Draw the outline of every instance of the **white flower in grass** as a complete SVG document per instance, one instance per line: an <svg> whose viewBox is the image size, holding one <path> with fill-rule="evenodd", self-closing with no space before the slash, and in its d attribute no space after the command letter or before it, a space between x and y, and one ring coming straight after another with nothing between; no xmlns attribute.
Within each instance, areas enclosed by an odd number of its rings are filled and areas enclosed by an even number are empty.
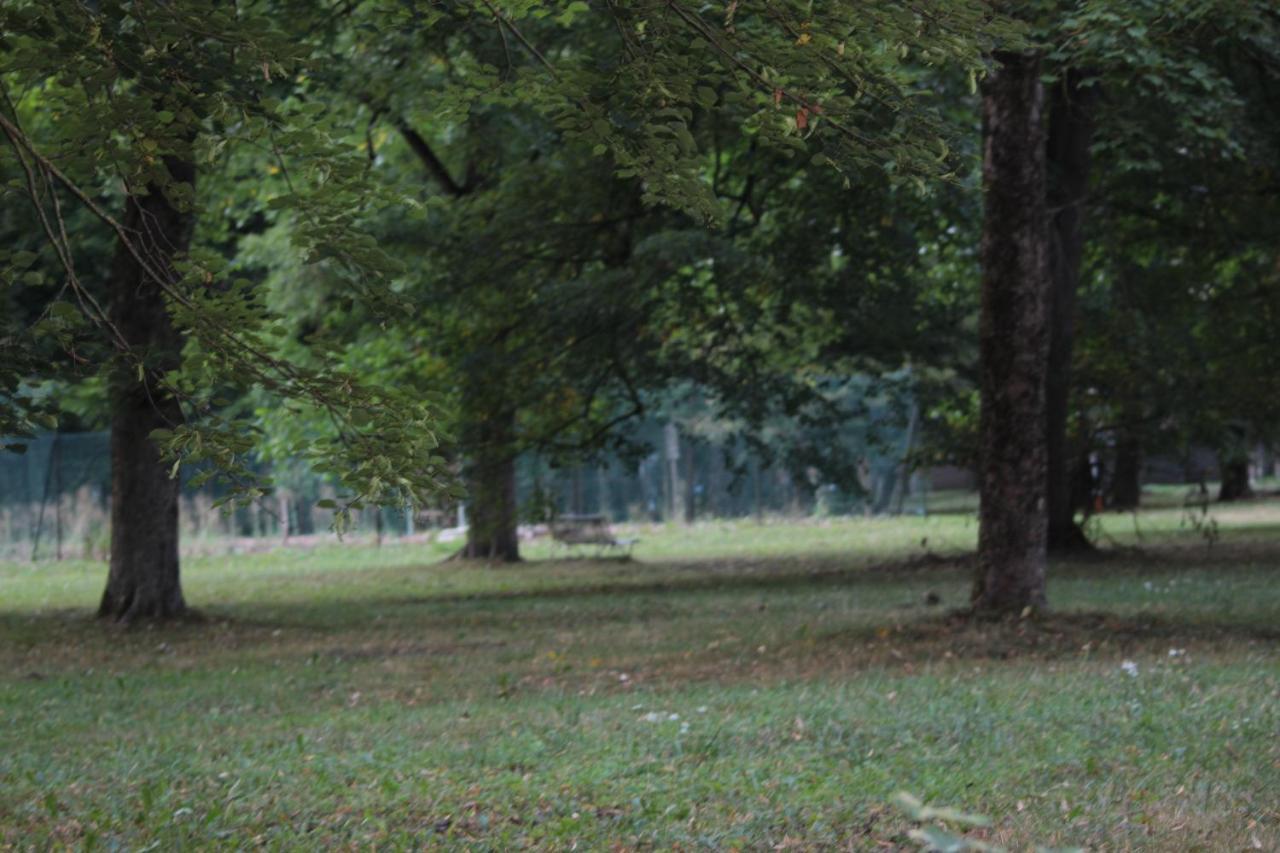
<svg viewBox="0 0 1280 853"><path fill-rule="evenodd" d="M1180 657L1186 655L1186 650L1178 648L1170 648L1168 652L1168 656L1172 658Z"/></svg>
<svg viewBox="0 0 1280 853"><path fill-rule="evenodd" d="M651 723L666 722L674 722L680 720L680 714L673 712L650 711L640 717L641 721ZM687 722L681 725L687 727Z"/></svg>
<svg viewBox="0 0 1280 853"><path fill-rule="evenodd" d="M1120 667L1125 673L1131 677L1136 678L1139 674L1137 662L1126 660L1121 663Z"/></svg>

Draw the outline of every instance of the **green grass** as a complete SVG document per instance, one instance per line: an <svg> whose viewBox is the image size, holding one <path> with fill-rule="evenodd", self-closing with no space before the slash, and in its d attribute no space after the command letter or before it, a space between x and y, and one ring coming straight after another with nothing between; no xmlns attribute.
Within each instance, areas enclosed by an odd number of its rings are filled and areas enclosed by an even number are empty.
<svg viewBox="0 0 1280 853"><path fill-rule="evenodd" d="M905 844L910 822L887 803L896 790L994 818L977 836L1021 850L1031 843L1159 850L1280 848L1279 508L1257 503L1215 512L1219 536L1211 548L1178 508L1101 519L1112 557L1053 565L1050 593L1056 612L1040 622L973 626L943 613L965 602L969 568L955 557L972 548L977 529L970 516L790 523L707 523L690 529L642 527L635 562L559 559L503 568L432 562L448 552L445 545L323 549L194 559L185 566L187 598L207 616L204 623L124 631L88 619L103 579L103 566L88 563L0 564L0 847L325 847L628 848L879 848Z"/></svg>

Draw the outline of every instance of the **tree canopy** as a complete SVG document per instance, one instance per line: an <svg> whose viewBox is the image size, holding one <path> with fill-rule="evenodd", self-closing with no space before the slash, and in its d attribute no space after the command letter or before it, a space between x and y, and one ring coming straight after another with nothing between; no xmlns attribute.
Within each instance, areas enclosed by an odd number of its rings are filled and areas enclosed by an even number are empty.
<svg viewBox="0 0 1280 853"><path fill-rule="evenodd" d="M101 422L139 438L112 451L117 470L146 467L171 479L185 464L233 483L232 500L253 501L269 493L258 460L312 470L332 483L338 518L367 504L421 505L468 496L473 514L466 556L517 559L514 459L531 449L571 461L624 441L620 426L680 393L801 465L856 485L857 460L835 436L881 388L912 388L928 458L981 465L990 475L986 506L1019 504L1002 529L1038 531L1047 499L1047 545L1060 543L1082 505L1068 482L1088 455L1209 445L1234 461L1254 443L1274 441L1268 336L1280 290L1273 247L1277 12L1264 2L990 4L976 1L826 4L659 0L293 3L14 1L0 10L0 129L5 137L0 372L0 432L8 449L62 417ZM1022 409L997 405L1022 382L1035 389ZM784 418L792 441L761 441ZM1042 603L1043 584L1009 605ZM1011 121L1027 132L1002 142ZM1017 548L1044 549L1037 534Z"/></svg>

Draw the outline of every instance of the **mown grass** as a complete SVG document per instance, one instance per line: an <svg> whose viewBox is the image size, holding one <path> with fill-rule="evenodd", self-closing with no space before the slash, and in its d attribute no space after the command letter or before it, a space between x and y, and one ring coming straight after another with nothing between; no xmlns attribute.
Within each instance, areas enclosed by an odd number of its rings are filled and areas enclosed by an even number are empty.
<svg viewBox="0 0 1280 853"><path fill-rule="evenodd" d="M325 549L190 561L186 590L205 622L124 632L87 618L104 576L100 564L0 565L0 847L267 847L686 848L879 848L906 845L909 820L886 804L897 790L995 818L977 837L1019 849L1032 843L1157 850L1280 849L1279 509L1261 502L1216 512L1219 534L1213 547L1177 508L1102 520L1109 557L1055 563L1050 592L1056 611L1043 620L976 626L945 614L965 601L975 523L965 515L792 524L708 523L689 530L642 528L635 561L557 560L507 567L436 563L446 546Z"/></svg>

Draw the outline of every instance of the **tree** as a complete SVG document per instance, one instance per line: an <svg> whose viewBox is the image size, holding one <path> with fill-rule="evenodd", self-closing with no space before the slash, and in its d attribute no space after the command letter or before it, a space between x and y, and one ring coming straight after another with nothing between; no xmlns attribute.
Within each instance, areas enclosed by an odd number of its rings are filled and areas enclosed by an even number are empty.
<svg viewBox="0 0 1280 853"><path fill-rule="evenodd" d="M233 480L243 501L263 496L269 485L255 480L244 461L256 438L255 426L221 401L256 390L301 414L317 414L328 431L292 448L346 489L344 510L371 499L403 504L407 496L428 496L448 487L427 407L391 389L374 389L320 352L296 361L283 356L275 333L280 322L249 281L228 276L228 258L192 235L205 201L194 187L196 161L213 173L269 154L286 177L287 191L255 201L257 208L289 207L306 222L294 247L312 263L348 280L367 305L386 305L389 262L356 225L368 198L357 184L363 162L329 143L313 111L288 102L300 80L288 73L307 57L295 40L274 25L270 8L244 14L226 4L198 2L152 6L17 2L0 9L4 71L0 76L0 126L21 176L4 190L22 196L43 237L42 251L3 268L5 290L39 319L5 342L16 362L34 368L21 380L29 385L89 372L87 365L101 363L112 379L113 559L100 613L124 621L178 617L185 609L178 575L176 477L182 463L204 462ZM26 430L39 409L32 396L12 391L1 400L0 423ZM107 288L80 272L105 233L117 242ZM307 180L288 181L287 163L296 157L309 165ZM38 357L54 348L60 355L51 365ZM61 279L61 289L41 289L43 281ZM119 221L108 210L117 202L126 212Z"/></svg>
<svg viewBox="0 0 1280 853"><path fill-rule="evenodd" d="M1051 86L1048 107L1049 116L1046 143L1048 208L1050 212L1050 259L1049 345L1046 381L1047 546L1052 550L1066 550L1089 544L1074 522L1076 502L1072 493L1073 456L1067 443L1076 301L1085 237L1084 219L1090 174L1090 159L1097 85L1088 72L1077 68L1065 68Z"/></svg>
<svg viewBox="0 0 1280 853"><path fill-rule="evenodd" d="M187 254L195 226L193 210L176 207L159 184L150 184L144 196L128 196L122 226L134 239L120 242L109 277L110 322L133 351L147 354L138 371L128 364L117 364L111 375L111 541L108 580L99 607L98 616L127 622L173 618L187 612L179 577L178 521L180 480L173 476L152 436L156 430L174 430L184 421L181 405L164 380L165 374L180 367L181 339L169 315L161 282L145 267L156 265L169 277L175 276L174 263ZM171 182L194 188L196 171L190 160L172 156L164 160ZM134 257L141 247L145 255Z"/></svg>
<svg viewBox="0 0 1280 853"><path fill-rule="evenodd" d="M640 391L650 384L744 372L731 356L707 366L706 350L737 330L718 306L757 285L750 274L728 288L725 261L739 246L745 224L759 225L767 192L786 193L799 211L815 195L785 188L811 158L815 168L830 168L823 194L847 204L840 184L888 168L910 179L935 176L952 164L940 132L901 57L878 49L886 40L909 50L922 47L921 63L972 63L978 52L957 34L986 24L980 4L939 4L927 21L898 10L864 20L844 9L811 18L793 10L734 9L726 17L695 5L637 2L544 15L521 4L462 5L434 14L429 26L388 33L365 27L356 9L348 33L334 42L353 71L343 85L373 122L386 122L406 144L396 152L369 139L374 171L406 189L406 164L414 164L424 212L406 224L401 213L383 234L419 272L410 292L420 305L404 331L450 366L439 389L456 404L455 432L472 493L467 554L516 557L511 481L516 453L530 448L568 454L607 441L607 427L642 410ZM815 239L807 263L829 262L832 242ZM674 311L676 305L707 307L705 327ZM703 344L703 365L679 344L696 340ZM846 329L877 329L859 317L845 319ZM709 236L702 229L708 219L731 232ZM782 164L768 177L758 164Z"/></svg>
<svg viewBox="0 0 1280 853"><path fill-rule="evenodd" d="M1083 339L1076 363L1081 440L1110 466L1110 505L1119 509L1137 505L1142 455L1185 455L1194 444L1218 450L1227 497L1247 486L1247 453L1253 444L1273 440L1275 416L1267 383L1275 370L1269 349L1255 342L1275 312L1273 194L1268 188L1270 164L1275 163L1275 66L1265 58L1273 52L1279 21L1271 4L1208 4L1176 18L1140 3L1124 28L1094 16L1088 41L1078 35L1063 53L1082 57L1103 76L1107 97L1099 103L1096 185L1092 194L1087 283L1083 291Z"/></svg>
<svg viewBox="0 0 1280 853"><path fill-rule="evenodd" d="M994 54L995 66L983 84L983 175L982 304L980 338L981 384L981 458L978 568L972 595L974 612L997 614L1042 608L1046 603L1046 492L1045 383L1048 351L1047 302L1049 284L1048 219L1045 203L1044 98L1039 54L1003 52Z"/></svg>

